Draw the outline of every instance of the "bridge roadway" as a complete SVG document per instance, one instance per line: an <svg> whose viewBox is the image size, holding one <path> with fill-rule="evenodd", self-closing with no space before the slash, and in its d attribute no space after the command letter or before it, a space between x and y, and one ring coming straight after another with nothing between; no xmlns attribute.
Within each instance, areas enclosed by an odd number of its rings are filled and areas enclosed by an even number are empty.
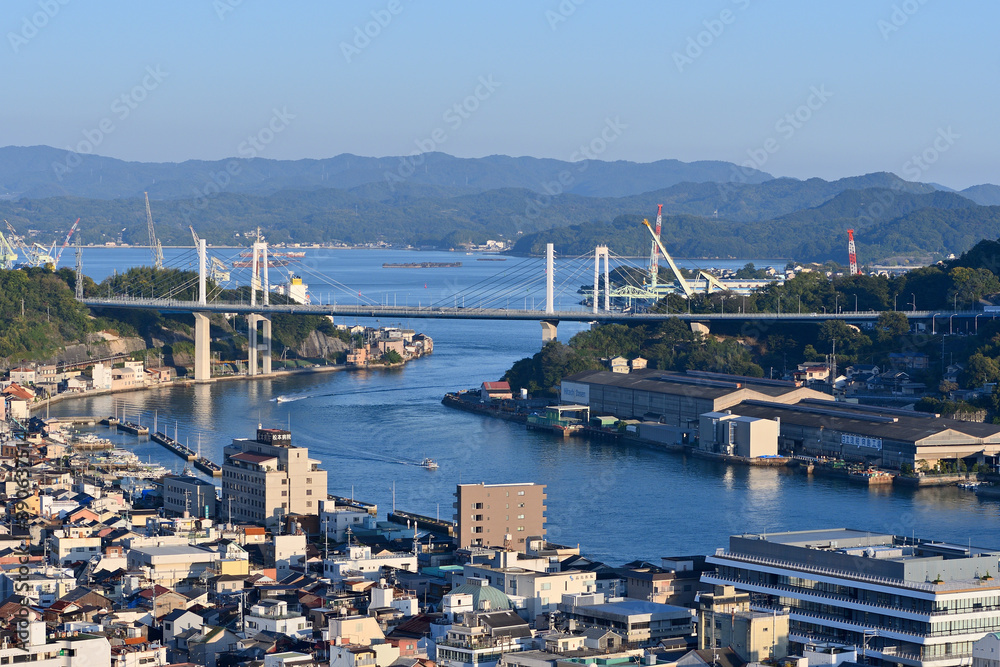
<svg viewBox="0 0 1000 667"><path fill-rule="evenodd" d="M308 304L254 305L244 302L207 302L133 298L85 298L79 300L89 307L148 309L172 313L227 313L264 315L273 314L307 314L372 318L413 319L509 320L558 322L565 321L617 323L664 321L675 318L693 322L729 321L778 321L796 323L841 320L851 322L874 321L883 311L855 311L835 313L690 313L649 313L595 312L587 310L557 311L549 313L539 310L487 309L468 307L422 307L338 304ZM898 311L911 320L946 321L949 317L962 318L995 318L997 314L977 311Z"/></svg>

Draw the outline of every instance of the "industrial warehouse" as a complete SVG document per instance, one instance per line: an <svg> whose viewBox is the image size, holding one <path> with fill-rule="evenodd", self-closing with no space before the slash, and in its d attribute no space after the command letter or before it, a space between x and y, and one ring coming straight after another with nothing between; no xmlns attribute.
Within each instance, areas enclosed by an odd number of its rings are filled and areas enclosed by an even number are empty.
<svg viewBox="0 0 1000 667"><path fill-rule="evenodd" d="M569 376L562 382L561 400L589 406L591 416L612 415L622 420L636 420L628 430L640 439L667 445L686 445L700 451L749 459L778 455L828 457L894 470L932 468L939 462L996 465L1000 446L1000 425L953 420L929 413L835 401L832 396L793 383L702 372L672 373L650 370L628 372L588 371Z"/></svg>

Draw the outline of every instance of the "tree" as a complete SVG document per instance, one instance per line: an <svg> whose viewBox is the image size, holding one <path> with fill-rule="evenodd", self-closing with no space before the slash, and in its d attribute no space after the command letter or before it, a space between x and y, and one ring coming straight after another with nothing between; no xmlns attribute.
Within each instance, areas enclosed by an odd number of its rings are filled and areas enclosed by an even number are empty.
<svg viewBox="0 0 1000 667"><path fill-rule="evenodd" d="M895 337L904 335L909 332L909 321L903 313L892 311L887 311L880 314L875 322L874 329L878 342L883 343L890 341Z"/></svg>
<svg viewBox="0 0 1000 667"><path fill-rule="evenodd" d="M1000 281L995 274L984 268L977 268L955 267L950 271L949 276L954 284L953 296L957 298L958 305L975 303L985 295L1000 292Z"/></svg>
<svg viewBox="0 0 1000 667"><path fill-rule="evenodd" d="M962 384L967 388L974 388L979 387L989 382L995 382L1000 376L1000 367L995 359L986 356L978 352L969 357L966 366L962 374Z"/></svg>

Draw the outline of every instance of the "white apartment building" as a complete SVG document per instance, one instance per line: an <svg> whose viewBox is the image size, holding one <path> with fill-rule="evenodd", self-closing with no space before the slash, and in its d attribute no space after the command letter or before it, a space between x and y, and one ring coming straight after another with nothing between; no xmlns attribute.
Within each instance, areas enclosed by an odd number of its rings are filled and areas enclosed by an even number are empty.
<svg viewBox="0 0 1000 667"><path fill-rule="evenodd" d="M63 633L52 633L47 639L45 621L36 621L29 623L28 638L23 647L8 646L0 649L0 664L12 664L16 662L30 663L34 667L78 667L82 665L109 665L111 661L111 648L108 639L103 636L75 632Z"/></svg>
<svg viewBox="0 0 1000 667"><path fill-rule="evenodd" d="M320 508L319 523L321 530L325 532L327 538L339 542L346 541L347 531L362 528L374 528L376 520L370 513L364 510L351 507L337 506L334 500L320 500Z"/></svg>
<svg viewBox="0 0 1000 667"><path fill-rule="evenodd" d="M327 498L327 472L320 469L318 460L310 459L307 448L292 446L290 431L258 428L255 439L234 439L232 444L225 447L222 479L223 513L231 512L230 521L257 523L263 522L276 523L289 514L317 515L320 507L318 502Z"/></svg>
<svg viewBox="0 0 1000 667"><path fill-rule="evenodd" d="M518 565L517 552L509 551L499 551L490 564L466 564L463 569L466 581L481 579L510 597L518 597L524 599L527 617L531 618L556 610L564 595L586 594L596 592L596 573L576 571L558 572L543 572L525 568Z"/></svg>
<svg viewBox="0 0 1000 667"><path fill-rule="evenodd" d="M101 538L86 536L57 536L51 538L52 552L56 564L61 565L76 562L86 561L95 556L99 556L101 551Z"/></svg>
<svg viewBox="0 0 1000 667"><path fill-rule="evenodd" d="M250 612L245 615L244 622L246 630L252 635L264 631L296 637L312 636L312 627L307 618L298 612L289 611L287 603L283 600L265 599L252 606Z"/></svg>
<svg viewBox="0 0 1000 667"><path fill-rule="evenodd" d="M380 577L381 568L386 566L413 572L417 572L417 557L415 553L386 552L373 554L371 547L360 545L350 545L345 555L324 560L324 576L336 581L342 579L350 574L362 573L366 579L377 581Z"/></svg>
<svg viewBox="0 0 1000 667"><path fill-rule="evenodd" d="M174 545L172 546L156 546L134 547L129 550L127 560L129 568L147 572L151 583L174 589L196 584L198 579L206 570L214 568L220 559L220 554L203 548L184 545Z"/></svg>
<svg viewBox="0 0 1000 667"><path fill-rule="evenodd" d="M718 569L701 577L703 582L730 586L753 596L755 610L788 609L790 613L789 641L794 645L828 642L854 646L875 664L917 667L955 667L968 664L973 657L973 643L987 633L1000 631L1000 586L997 582L1000 550L840 528L825 530L731 536L729 549L720 549L706 560Z"/></svg>
<svg viewBox="0 0 1000 667"><path fill-rule="evenodd" d="M6 599L15 594L27 598L36 606L47 607L77 587L77 581L71 570L65 570L47 565L34 566L28 565L30 571L25 574L19 573L18 569L24 565L11 564L2 566L3 573L0 577L0 598Z"/></svg>

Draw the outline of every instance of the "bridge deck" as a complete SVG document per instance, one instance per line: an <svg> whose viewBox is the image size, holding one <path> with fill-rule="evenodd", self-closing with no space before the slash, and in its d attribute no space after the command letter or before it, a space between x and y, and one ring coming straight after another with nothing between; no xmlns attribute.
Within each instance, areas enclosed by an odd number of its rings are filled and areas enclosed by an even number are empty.
<svg viewBox="0 0 1000 667"><path fill-rule="evenodd" d="M559 311L548 313L538 310L487 309L456 307L371 306L343 304L313 304L253 305L246 303L180 301L165 299L143 299L129 298L107 299L85 298L80 302L90 307L145 309L166 312L191 313L195 312L249 314L304 314L402 319L434 319L611 322L656 322L676 318L689 321L763 321L818 322L827 320L860 321L873 321L884 311L870 311L831 313L704 313L700 314L678 313L648 313L594 312L585 310ZM911 320L945 320L950 317L963 318L995 318L997 314L977 311L898 311Z"/></svg>

